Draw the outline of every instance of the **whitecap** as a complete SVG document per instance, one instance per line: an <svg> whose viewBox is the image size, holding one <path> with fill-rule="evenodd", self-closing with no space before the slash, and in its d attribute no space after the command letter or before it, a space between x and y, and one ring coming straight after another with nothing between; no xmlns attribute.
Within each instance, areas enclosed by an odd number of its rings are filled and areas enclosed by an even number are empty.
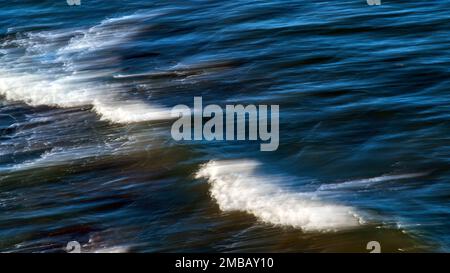
<svg viewBox="0 0 450 273"><path fill-rule="evenodd" d="M97 25L85 30L72 30L53 32L46 31L40 32L31 32L20 35L14 40L2 45L6 46L13 44L19 48L25 49L25 54L17 56L15 49L6 49L6 56L0 59L0 95L11 101L20 101L32 106L71 107L91 106L101 119L116 123L128 123L158 120L171 119L170 110L163 107L127 97L126 92L129 86L125 86L121 83L107 84L104 79L112 78L116 71L111 68L96 69L95 65L111 62L115 59L100 58L84 60L79 58L88 51L97 50L119 45L126 39L138 31L136 21L146 20L158 14L150 14L143 12L104 20ZM95 70L89 69L89 65L94 66Z"/></svg>
<svg viewBox="0 0 450 273"><path fill-rule="evenodd" d="M321 191L338 189L351 188L357 188L366 187L370 186L374 184L388 181L408 179L422 177L429 174L425 172L420 173L413 173L393 175L384 175L377 177L370 178L364 179L352 180L339 183L325 184L320 186L317 190Z"/></svg>
<svg viewBox="0 0 450 273"><path fill-rule="evenodd" d="M210 195L217 203L222 211L228 212L233 211L242 211L253 215L263 222L280 226L288 226L301 229L305 231L333 231L356 227L364 222L352 207L330 203L319 200L317 195L313 193L298 193L286 191L278 186L276 182L279 177L259 173L260 163L250 160L233 160L231 161L212 161L204 165L196 174L196 178L206 178L210 185Z"/></svg>

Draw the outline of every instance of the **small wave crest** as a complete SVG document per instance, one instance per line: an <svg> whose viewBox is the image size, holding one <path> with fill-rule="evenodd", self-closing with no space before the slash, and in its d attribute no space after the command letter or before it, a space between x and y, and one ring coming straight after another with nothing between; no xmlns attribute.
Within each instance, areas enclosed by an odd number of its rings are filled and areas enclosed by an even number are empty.
<svg viewBox="0 0 450 273"><path fill-rule="evenodd" d="M407 174L389 175L385 175L377 177L369 178L365 179L353 180L340 183L326 184L322 185L317 189L320 191L339 189L350 188L367 187L374 184L388 181L408 179L422 177L427 175L430 173L424 172L422 173L411 173Z"/></svg>
<svg viewBox="0 0 450 273"><path fill-rule="evenodd" d="M95 88L88 85L83 85L83 80L78 77L70 76L62 76L61 78L54 80L47 79L43 76L24 73L19 74L6 71L0 69L0 95L3 95L6 99L14 101L21 101L33 106L38 106L43 105L55 107L78 107L86 105L91 105L96 113L100 115L101 119L116 123L127 123L168 119L170 118L170 111L162 107L150 105L141 101L135 100L121 100L113 94L107 92L108 87L112 91L121 87L119 86L112 86Z"/></svg>
<svg viewBox="0 0 450 273"><path fill-rule="evenodd" d="M104 20L97 25L85 30L76 30L70 29L56 33L47 31L26 33L18 36L14 39L0 44L0 48L5 48L4 56L0 57L0 95L11 101L21 101L31 106L72 107L77 107L89 105L102 119L115 123L128 123L157 120L170 119L170 110L163 107L151 105L143 101L130 98L127 93L130 86L120 83L109 84L105 79L112 79L115 73L114 58L97 54L94 61L90 56L81 57L91 51L108 50L112 47L120 45L123 41L138 31L136 21L147 20L152 17L148 13L138 14L129 15Z"/></svg>
<svg viewBox="0 0 450 273"><path fill-rule="evenodd" d="M334 231L358 226L362 223L362 219L355 212L353 208L341 205L322 202L312 193L295 193L286 191L276 185L276 177L259 174L258 170L260 163L249 160L236 160L232 161L212 161L204 165L196 174L196 178L206 178L211 186L210 191L211 196L218 204L222 211L243 211L253 215L263 222L283 226L289 226L307 231Z"/></svg>

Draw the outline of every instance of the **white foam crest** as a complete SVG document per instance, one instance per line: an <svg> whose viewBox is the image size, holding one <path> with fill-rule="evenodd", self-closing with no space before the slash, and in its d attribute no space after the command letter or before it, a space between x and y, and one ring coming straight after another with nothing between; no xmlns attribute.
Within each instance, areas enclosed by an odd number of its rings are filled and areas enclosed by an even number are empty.
<svg viewBox="0 0 450 273"><path fill-rule="evenodd" d="M341 205L321 202L313 193L294 193L283 190L274 183L277 178L256 173L260 163L249 160L235 160L233 161L212 161L203 166L196 175L196 178L206 178L211 186L210 191L211 196L218 204L222 211L243 211L253 215L263 222L283 226L289 226L307 231L331 231L355 227L362 223L362 219L356 214L353 208Z"/></svg>
<svg viewBox="0 0 450 273"><path fill-rule="evenodd" d="M64 77L55 80L47 79L43 76L30 74L31 73L13 73L0 69L0 95L4 95L6 99L14 101L22 101L32 106L46 105L50 106L67 107L72 107L90 104L91 102L90 97L95 96L91 91L84 89L77 89L75 84L68 77Z"/></svg>
<svg viewBox="0 0 450 273"><path fill-rule="evenodd" d="M317 189L320 191L338 189L348 188L361 187L367 187L373 184L382 182L398 180L415 178L422 177L428 175L428 173L425 172L421 173L414 173L394 175L385 175L377 177L369 178L365 179L353 180L340 183L326 184L322 185Z"/></svg>
<svg viewBox="0 0 450 273"><path fill-rule="evenodd" d="M119 103L118 101L111 101L107 102L100 100L96 99L93 103L95 112L101 113L102 119L110 121L117 123L131 123L155 120L163 120L171 118L170 111L165 108L155 106L151 106L140 101L132 100L123 101Z"/></svg>
<svg viewBox="0 0 450 273"><path fill-rule="evenodd" d="M92 69L77 72L76 67L80 68L93 62L95 66L103 62L110 64L110 59L100 59L78 62L76 55L81 55L87 51L120 44L127 37L136 32L142 24L135 23L157 15L143 12L104 20L99 24L87 30L75 30L71 29L66 31L27 33L10 42L25 49L29 55L14 56L13 50L6 50L12 53L2 57L2 68L0 68L0 95L11 101L22 101L32 106L75 107L91 105L93 110L100 115L101 119L116 123L127 123L167 119L171 118L170 111L162 107L150 105L142 101L125 99L122 94L126 88L118 83L111 85L104 84L101 79L112 77L115 71L111 69L97 69L94 73ZM42 64L50 62L64 64L64 67L49 67ZM38 66L31 72L27 72L32 66ZM41 55L46 58L34 58ZM39 63L33 63L38 59Z"/></svg>
<svg viewBox="0 0 450 273"><path fill-rule="evenodd" d="M66 53L91 51L116 45L127 39L132 35L138 32L143 24L140 23L144 20L160 15L156 13L148 13L136 13L131 15L127 15L119 17L105 19L97 25L90 28L84 31L81 36L77 36L72 38L67 46L58 51L59 54Z"/></svg>
<svg viewBox="0 0 450 273"><path fill-rule="evenodd" d="M59 107L74 107L86 105L92 105L94 111L98 113L103 120L107 120L114 123L126 123L156 120L170 119L170 110L161 107L152 106L140 101L134 100L122 100L115 96L113 92L108 93L108 86L98 86L97 88L86 83L86 79L79 75L63 76L55 80L49 79L41 75L35 75L27 73L12 73L0 69L0 95L3 95L7 100L16 101L22 101L32 106L45 105ZM119 87L109 86L110 91Z"/></svg>

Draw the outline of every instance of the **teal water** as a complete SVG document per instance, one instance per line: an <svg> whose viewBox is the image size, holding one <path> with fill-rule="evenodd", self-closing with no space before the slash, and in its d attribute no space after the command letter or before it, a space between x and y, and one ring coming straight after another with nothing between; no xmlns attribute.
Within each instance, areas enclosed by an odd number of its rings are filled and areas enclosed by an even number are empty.
<svg viewBox="0 0 450 273"><path fill-rule="evenodd" d="M367 241L379 240L383 251L448 251L450 246L449 226L450 94L449 90L450 22L449 1L383 1L381 6L368 6L364 0L330 1L82 1L81 6L68 6L66 1L2 1L0 5L0 252L62 252L69 241L80 241L84 251L189 252L366 252ZM177 104L193 105L193 96L202 96L204 104L276 104L280 106L280 146L275 152L261 152L258 141L174 141L169 133L172 123L167 111Z"/></svg>

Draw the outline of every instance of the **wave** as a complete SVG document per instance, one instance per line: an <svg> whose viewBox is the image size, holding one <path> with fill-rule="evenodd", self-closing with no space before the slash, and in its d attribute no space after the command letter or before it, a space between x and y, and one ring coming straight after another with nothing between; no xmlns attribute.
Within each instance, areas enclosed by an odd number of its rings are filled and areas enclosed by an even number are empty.
<svg viewBox="0 0 450 273"><path fill-rule="evenodd" d="M60 50L59 53L76 53L97 50L115 46L124 42L132 36L138 34L145 22L146 21L157 16L162 15L162 13L142 11L118 17L108 18L100 22L99 24L81 32L83 36L79 37L75 37L70 40L69 44Z"/></svg>
<svg viewBox="0 0 450 273"><path fill-rule="evenodd" d="M109 84L104 79L113 79L115 63L116 59L98 54L93 57L85 55L91 51L108 50L112 47L121 45L128 38L139 31L137 22L151 18L148 13L123 16L104 20L95 26L84 30L69 30L57 32L32 32L19 35L13 40L9 40L0 44L4 49L0 62L2 66L0 70L0 95L4 96L7 100L20 101L32 106L71 107L77 107L91 105L93 110L103 119L115 123L128 123L157 120L171 119L170 110L163 107L149 104L143 101L128 98L126 91L130 87L120 83Z"/></svg>
<svg viewBox="0 0 450 273"><path fill-rule="evenodd" d="M363 187L367 187L373 184L382 182L407 179L416 178L425 176L429 174L427 171L422 173L414 173L394 175L385 175L377 177L369 178L365 179L353 180L340 183L337 183L322 185L317 189L320 191L338 189L348 188Z"/></svg>
<svg viewBox="0 0 450 273"><path fill-rule="evenodd" d="M170 110L157 106L152 106L141 101L135 100L122 100L112 94L108 94L105 86L95 89L92 87L82 85L83 79L76 76L65 76L55 80L46 79L42 76L25 73L20 74L12 73L0 69L0 95L3 95L7 100L20 101L32 106L39 106L43 105L57 107L78 107L88 105L92 105L95 112L101 116L101 119L116 123L127 123L157 120L170 119ZM110 91L121 86L109 86ZM82 83L77 84L77 80Z"/></svg>
<svg viewBox="0 0 450 273"><path fill-rule="evenodd" d="M250 160L235 160L231 161L212 161L202 166L195 178L206 178L211 186L210 191L211 196L218 204L222 211L242 211L253 215L265 223L282 226L289 226L307 231L333 231L355 227L363 223L363 219L357 215L353 208L347 206L321 202L314 193L295 193L286 191L274 184L279 178L257 173L261 163Z"/></svg>

